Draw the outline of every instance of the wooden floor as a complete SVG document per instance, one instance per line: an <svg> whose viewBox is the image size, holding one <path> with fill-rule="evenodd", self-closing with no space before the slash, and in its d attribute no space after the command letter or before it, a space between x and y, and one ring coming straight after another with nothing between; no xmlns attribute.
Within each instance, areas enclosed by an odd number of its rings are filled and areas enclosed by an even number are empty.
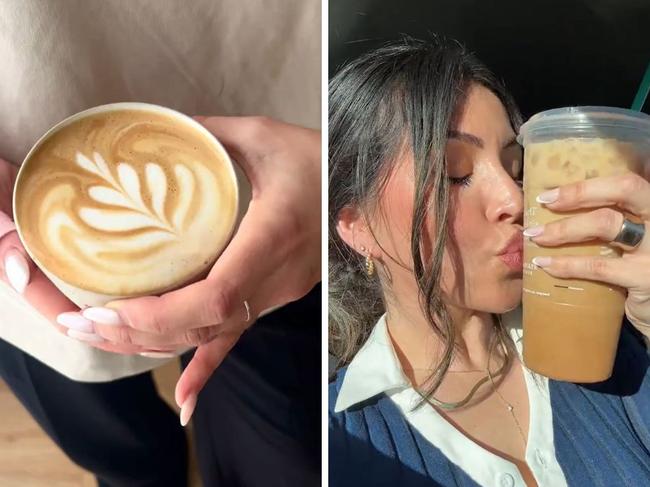
<svg viewBox="0 0 650 487"><path fill-rule="evenodd" d="M13 395L4 382L0 381L0 487L93 487L97 485L93 476L71 462L43 432ZM178 411L173 401L173 388L178 375L178 364L172 362L154 372L161 395ZM194 455L191 455L190 487L201 487L195 463Z"/></svg>

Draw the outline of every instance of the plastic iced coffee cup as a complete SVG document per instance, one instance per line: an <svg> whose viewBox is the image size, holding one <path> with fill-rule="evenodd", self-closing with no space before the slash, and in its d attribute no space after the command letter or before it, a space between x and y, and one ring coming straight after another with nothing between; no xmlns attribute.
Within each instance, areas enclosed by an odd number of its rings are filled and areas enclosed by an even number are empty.
<svg viewBox="0 0 650 487"><path fill-rule="evenodd" d="M543 248L528 239L524 245L523 284L523 359L527 367L548 377L559 380L588 383L606 380L611 375L624 313L625 290L612 285L591 281L555 278L533 264L532 259L538 256L594 256L620 258L622 252L619 248L600 241ZM545 111L535 115L521 127L518 140L524 147L524 193L525 205L524 224L526 228L544 224L593 209L567 212L554 212L536 202L536 197L544 191L582 180L631 172L646 175L650 166L650 116L629 110L605 107L569 107Z"/></svg>

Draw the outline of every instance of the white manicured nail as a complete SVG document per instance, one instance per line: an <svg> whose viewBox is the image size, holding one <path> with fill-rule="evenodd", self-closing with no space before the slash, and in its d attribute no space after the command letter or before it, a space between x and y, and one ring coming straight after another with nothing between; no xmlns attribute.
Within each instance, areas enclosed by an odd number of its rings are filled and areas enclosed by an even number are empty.
<svg viewBox="0 0 650 487"><path fill-rule="evenodd" d="M544 256L543 257L539 256L541 257L535 257L532 259L532 263L537 266L542 268L547 267L551 264L553 258Z"/></svg>
<svg viewBox="0 0 650 487"><path fill-rule="evenodd" d="M559 189L557 188L552 190L548 191L542 193L537 196L536 201L543 204L549 204L554 202L558 199L559 195Z"/></svg>
<svg viewBox="0 0 650 487"><path fill-rule="evenodd" d="M92 342L97 343L106 341L102 337L96 334L92 333L88 333L73 329L67 329L67 335L72 338L82 341L87 342Z"/></svg>
<svg viewBox="0 0 650 487"><path fill-rule="evenodd" d="M14 290L20 294L23 294L29 281L30 275L29 266L23 254L17 248L11 248L5 253L4 264L5 272L7 279Z"/></svg>
<svg viewBox="0 0 650 487"><path fill-rule="evenodd" d="M167 352L140 352L139 355L147 358L164 359L173 358L177 356L175 353Z"/></svg>
<svg viewBox="0 0 650 487"><path fill-rule="evenodd" d="M181 426L185 427L189 422L196 406L197 398L196 394L190 394L184 402L181 407L180 416L180 422Z"/></svg>
<svg viewBox="0 0 650 487"><path fill-rule="evenodd" d="M111 325L116 326L123 325L123 322L118 312L114 310L109 308L99 307L91 307L83 310L82 313L84 317L94 322L100 323L104 325Z"/></svg>
<svg viewBox="0 0 650 487"><path fill-rule="evenodd" d="M544 226L542 225L543 226L538 226L530 227L524 230L523 235L527 237L534 237L538 236L542 234L544 230Z"/></svg>
<svg viewBox="0 0 650 487"><path fill-rule="evenodd" d="M94 331L93 322L87 319L78 312L66 312L58 315L56 319L57 323L68 328L87 333L93 333Z"/></svg>

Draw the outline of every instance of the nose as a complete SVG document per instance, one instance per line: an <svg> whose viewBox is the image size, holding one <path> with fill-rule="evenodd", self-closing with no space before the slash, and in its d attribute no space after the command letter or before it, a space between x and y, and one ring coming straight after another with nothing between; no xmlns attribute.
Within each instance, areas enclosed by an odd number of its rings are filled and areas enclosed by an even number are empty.
<svg viewBox="0 0 650 487"><path fill-rule="evenodd" d="M489 188L487 188L487 195L486 216L488 220L495 223L500 222L504 222L512 224L523 224L523 212L524 204L522 187L501 167L496 172Z"/></svg>

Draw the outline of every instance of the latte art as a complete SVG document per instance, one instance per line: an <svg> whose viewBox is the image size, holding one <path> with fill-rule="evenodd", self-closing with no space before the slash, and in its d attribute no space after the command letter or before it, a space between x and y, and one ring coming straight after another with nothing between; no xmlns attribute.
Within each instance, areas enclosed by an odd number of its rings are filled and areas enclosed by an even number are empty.
<svg viewBox="0 0 650 487"><path fill-rule="evenodd" d="M23 170L17 185L16 215L21 224L22 236L38 263L66 282L85 290L114 295L152 294L174 287L203 273L225 246L235 223L237 211L237 191L232 169L216 144L193 128L162 114L136 110L122 110L91 116L64 126L36 149Z"/></svg>
<svg viewBox="0 0 650 487"><path fill-rule="evenodd" d="M93 207L81 207L78 214L86 224L98 230L113 232L138 229L152 228L152 230L165 231L178 237L183 227L188 209L189 197L185 200L185 204L176 207L170 220L165 213L165 202L168 190L166 176L159 164L151 163L145 164L145 177L147 188L151 196L150 206L145 204L142 197L139 176L135 169L130 164L122 162L117 165L117 179L112 175L101 154L94 152L94 163L79 152L76 156L76 161L79 166L103 179L105 184L88 187L88 196L100 205ZM196 188L194 176L185 166L177 165L173 168L178 183L178 189L181 194L191 195ZM212 173L206 172L205 179L212 177Z"/></svg>

